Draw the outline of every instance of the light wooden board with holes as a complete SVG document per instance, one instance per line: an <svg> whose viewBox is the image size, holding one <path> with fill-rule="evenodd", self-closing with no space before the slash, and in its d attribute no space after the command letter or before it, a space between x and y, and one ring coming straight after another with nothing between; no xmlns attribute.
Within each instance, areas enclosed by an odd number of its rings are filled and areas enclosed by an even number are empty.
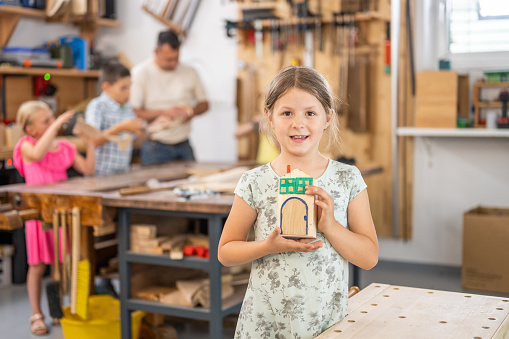
<svg viewBox="0 0 509 339"><path fill-rule="evenodd" d="M360 339L383 338L424 338L443 339L470 338L483 339L490 338L495 339L509 338L509 298L501 298L472 294L468 294L373 283L349 299L348 316L317 337L317 339L329 339L352 338Z"/></svg>

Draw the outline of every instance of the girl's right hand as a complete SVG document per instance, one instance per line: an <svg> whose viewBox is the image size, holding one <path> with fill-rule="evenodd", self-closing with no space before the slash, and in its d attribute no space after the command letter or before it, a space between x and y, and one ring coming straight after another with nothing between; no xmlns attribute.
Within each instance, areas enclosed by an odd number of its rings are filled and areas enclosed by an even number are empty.
<svg viewBox="0 0 509 339"><path fill-rule="evenodd" d="M294 251L305 252L311 252L317 250L323 246L323 241L315 241L315 239L301 239L297 240L287 239L280 235L280 227L276 227L269 235L265 241L270 253L277 253Z"/></svg>
<svg viewBox="0 0 509 339"><path fill-rule="evenodd" d="M72 111L67 111L63 113L57 117L54 123L60 128L61 127L73 117L75 112L74 110L70 110Z"/></svg>

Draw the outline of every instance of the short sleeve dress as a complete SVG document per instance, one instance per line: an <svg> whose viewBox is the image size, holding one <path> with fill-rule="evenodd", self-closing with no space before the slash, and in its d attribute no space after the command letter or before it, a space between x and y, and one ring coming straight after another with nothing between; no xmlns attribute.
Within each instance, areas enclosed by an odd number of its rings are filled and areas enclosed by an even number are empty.
<svg viewBox="0 0 509 339"><path fill-rule="evenodd" d="M66 170L72 166L76 153L76 147L72 144L64 140L58 140L58 149L53 152L47 152L43 158L38 162L34 162L27 164L22 160L21 147L22 143L27 142L34 144L38 141L30 136L24 136L19 140L14 149L13 154L13 161L14 165L25 179L26 185L45 184L52 183L68 179ZM42 230L40 221L33 220L25 221L25 234L26 240L28 265L34 265L43 262L47 264L52 263L54 259L53 248L53 230L45 231ZM61 246L60 253L60 260L62 260L63 250Z"/></svg>
<svg viewBox="0 0 509 339"><path fill-rule="evenodd" d="M248 339L262 338L293 339L301 339L314 338L346 316L348 299L348 263L332 246L323 233L317 230L317 239L323 241L323 247L310 253L289 252L267 255L252 262L251 275L236 329L235 338ZM235 193L257 211L257 218L253 226L255 240L265 240L276 226L276 214L279 176L275 173L269 163L244 173L237 186ZM334 216L341 225L348 227L347 210L348 205L366 186L360 172L356 167L330 160L326 170L319 179L315 179L314 184L324 189L334 198L335 204Z"/></svg>

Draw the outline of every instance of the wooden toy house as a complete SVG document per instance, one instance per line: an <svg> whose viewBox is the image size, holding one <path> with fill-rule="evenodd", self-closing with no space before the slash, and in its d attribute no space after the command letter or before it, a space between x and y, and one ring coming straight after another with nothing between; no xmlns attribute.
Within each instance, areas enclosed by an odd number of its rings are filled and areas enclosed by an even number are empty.
<svg viewBox="0 0 509 339"><path fill-rule="evenodd" d="M279 179L278 209L277 216L277 221L280 228L281 235L287 238L316 238L317 210L315 203L315 195L305 195L305 186L313 184L313 178L298 169L295 169Z"/></svg>

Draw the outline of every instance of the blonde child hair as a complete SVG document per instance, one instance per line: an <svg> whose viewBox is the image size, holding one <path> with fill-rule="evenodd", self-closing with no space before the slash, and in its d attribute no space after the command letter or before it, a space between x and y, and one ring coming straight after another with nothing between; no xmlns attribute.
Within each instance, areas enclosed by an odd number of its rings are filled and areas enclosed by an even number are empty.
<svg viewBox="0 0 509 339"><path fill-rule="evenodd" d="M23 103L18 109L16 121L21 125L24 132L26 133L26 128L30 123L30 118L35 114L41 110L46 109L51 111L51 108L44 102L35 100L31 100Z"/></svg>
<svg viewBox="0 0 509 339"><path fill-rule="evenodd" d="M267 133L273 143L280 149L280 145L270 124L269 119L273 112L274 107L277 101L292 88L296 88L307 92L315 97L322 105L327 115L331 117L331 122L326 131L328 136L323 138L326 140L324 146L328 149L339 144L340 140L339 131L339 121L335 110L336 102L341 103L340 99L335 97L328 81L319 73L314 69L307 67L291 66L282 70L271 82L266 89L264 109L265 114L265 118L264 122Z"/></svg>

